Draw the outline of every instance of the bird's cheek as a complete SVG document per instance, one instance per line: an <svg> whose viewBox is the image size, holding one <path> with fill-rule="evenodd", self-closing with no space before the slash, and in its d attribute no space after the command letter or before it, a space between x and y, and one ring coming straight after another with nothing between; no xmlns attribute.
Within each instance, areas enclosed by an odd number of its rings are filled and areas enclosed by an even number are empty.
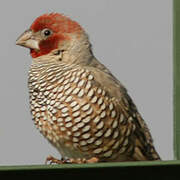
<svg viewBox="0 0 180 180"><path fill-rule="evenodd" d="M39 51L31 50L31 56L34 58L40 56L45 55L51 52L51 51L56 49L63 45L66 40L69 40L69 38L62 35L54 35L45 40L41 40L39 43Z"/></svg>
<svg viewBox="0 0 180 180"><path fill-rule="evenodd" d="M63 35L54 35L45 40L42 40L39 44L40 50L43 51L47 51L45 52L49 51L50 52L52 50L57 49L59 45L64 44L62 43L68 39L68 38Z"/></svg>
<svg viewBox="0 0 180 180"><path fill-rule="evenodd" d="M39 43L40 51L41 53L46 54L50 52L52 50L57 48L58 46L58 41L55 39L46 39L48 40L43 40Z"/></svg>

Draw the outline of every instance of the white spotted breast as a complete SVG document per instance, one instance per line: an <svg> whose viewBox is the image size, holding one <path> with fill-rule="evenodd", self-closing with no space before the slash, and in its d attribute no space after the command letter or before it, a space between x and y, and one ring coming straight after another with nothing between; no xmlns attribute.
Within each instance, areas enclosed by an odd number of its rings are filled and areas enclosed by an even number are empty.
<svg viewBox="0 0 180 180"><path fill-rule="evenodd" d="M45 64L33 64L30 68L28 86L29 84L30 102L31 112L34 120L37 127L44 136L59 149L62 142L68 147L77 151L85 156L90 157L95 155L101 158L112 158L115 153L122 148L126 149L128 144L128 138L122 140L122 136L125 134L131 134L131 129L127 131L125 126L121 134L119 127L122 122L126 122L125 117L118 110L115 103L113 101L106 93L104 89L97 84L94 75L88 69L75 65L68 65L61 63L56 64L50 63ZM71 154L72 158L73 154Z"/></svg>

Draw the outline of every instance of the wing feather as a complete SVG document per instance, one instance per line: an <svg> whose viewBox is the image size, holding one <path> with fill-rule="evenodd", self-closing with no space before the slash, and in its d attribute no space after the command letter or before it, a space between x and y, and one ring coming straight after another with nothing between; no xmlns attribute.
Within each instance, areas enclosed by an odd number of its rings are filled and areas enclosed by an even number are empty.
<svg viewBox="0 0 180 180"><path fill-rule="evenodd" d="M131 140L134 144L134 152L133 156L134 160L159 160L160 158L154 147L152 137L148 128L145 122L141 116L131 98L128 94L127 90L126 89L111 73L106 67L95 59L93 59L90 64L85 68L87 68L91 71L95 78L94 84L95 82L96 86L98 86L103 87L106 92L107 92L108 96L112 98L114 102L117 106L119 111L128 119L131 117L130 125L128 125L132 132L131 135Z"/></svg>

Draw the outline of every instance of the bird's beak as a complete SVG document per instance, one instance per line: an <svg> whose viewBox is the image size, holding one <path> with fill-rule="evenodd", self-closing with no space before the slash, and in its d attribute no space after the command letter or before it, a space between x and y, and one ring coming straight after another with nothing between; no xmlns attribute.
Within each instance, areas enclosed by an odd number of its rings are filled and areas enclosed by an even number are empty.
<svg viewBox="0 0 180 180"><path fill-rule="evenodd" d="M32 30L26 30L16 41L16 45L18 45L26 47L32 49L39 50L39 42L38 40L34 38Z"/></svg>

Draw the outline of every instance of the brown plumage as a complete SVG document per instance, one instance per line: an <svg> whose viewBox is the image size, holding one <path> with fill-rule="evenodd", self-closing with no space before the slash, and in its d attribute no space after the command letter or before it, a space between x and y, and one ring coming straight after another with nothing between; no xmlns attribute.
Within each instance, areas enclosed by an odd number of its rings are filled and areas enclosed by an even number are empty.
<svg viewBox="0 0 180 180"><path fill-rule="evenodd" d="M62 15L55 13L43 15L36 19L30 29L17 40L17 44L30 48L33 61L29 73L29 87L31 111L36 126L40 131L49 141L52 145L56 147L61 154L63 158L71 158L71 162L88 162L89 159L96 158L99 162L104 161L129 161L152 160L160 160L159 156L155 150L150 133L145 123L123 85L112 75L110 71L95 58L92 52L88 37L82 28L79 24ZM74 161L79 158L83 160Z"/></svg>

